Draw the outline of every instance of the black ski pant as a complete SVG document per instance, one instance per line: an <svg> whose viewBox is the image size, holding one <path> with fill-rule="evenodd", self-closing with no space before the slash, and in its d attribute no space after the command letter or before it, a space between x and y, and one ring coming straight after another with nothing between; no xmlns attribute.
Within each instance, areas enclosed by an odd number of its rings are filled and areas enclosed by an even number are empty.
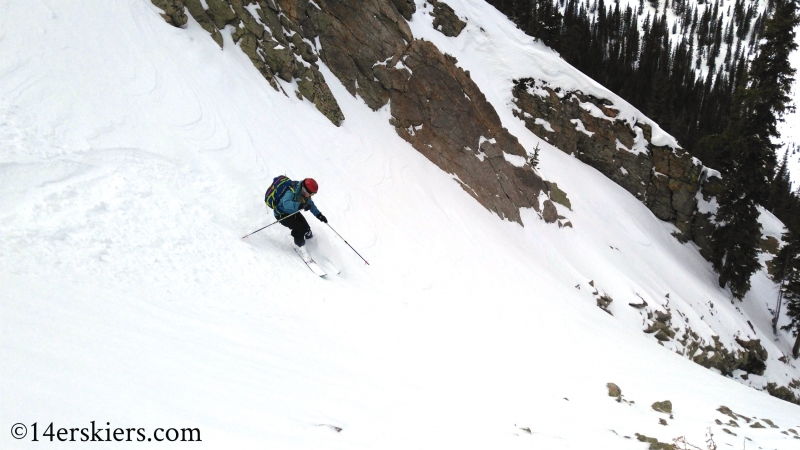
<svg viewBox="0 0 800 450"><path fill-rule="evenodd" d="M290 229L295 243L298 247L302 247L305 243L305 234L310 230L310 226L302 214L299 212L286 218L280 222L282 225ZM280 218L285 216L280 216Z"/></svg>

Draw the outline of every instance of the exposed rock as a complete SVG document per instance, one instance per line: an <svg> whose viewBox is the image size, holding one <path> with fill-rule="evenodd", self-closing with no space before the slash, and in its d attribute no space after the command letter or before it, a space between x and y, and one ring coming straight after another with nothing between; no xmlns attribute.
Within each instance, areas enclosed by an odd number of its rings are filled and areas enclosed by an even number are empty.
<svg viewBox="0 0 800 450"><path fill-rule="evenodd" d="M433 13L434 19L433 24L433 28L439 31L446 36L451 37L457 37L466 25L466 23L459 19L452 8L444 2L435 0L428 0L433 6Z"/></svg>
<svg viewBox="0 0 800 450"><path fill-rule="evenodd" d="M762 421L769 425L772 428L780 428L776 425L775 425L773 421L769 419L762 419Z"/></svg>
<svg viewBox="0 0 800 450"><path fill-rule="evenodd" d="M659 418L659 424L662 425L667 426L668 424L668 423L665 419L661 418Z"/></svg>
<svg viewBox="0 0 800 450"><path fill-rule="evenodd" d="M416 10L416 6L414 0L392 0L392 2L397 9L400 14L407 20L411 20L413 14Z"/></svg>
<svg viewBox="0 0 800 450"><path fill-rule="evenodd" d="M182 0L188 11L203 29L210 33L213 40L222 48L223 46L223 39L218 29L203 7L203 6L200 0Z"/></svg>
<svg viewBox="0 0 800 450"><path fill-rule="evenodd" d="M672 412L672 404L670 400L666 400L664 401L656 402L652 404L652 409L658 412L666 413L667 414L671 414Z"/></svg>
<svg viewBox="0 0 800 450"><path fill-rule="evenodd" d="M723 346L718 336L712 336L713 345L709 344L688 328L679 341L685 348L684 354L698 364L708 368L714 368L720 371L724 376L731 376L732 372L738 369L758 375L763 375L768 354L758 340L742 340L737 338L736 342L742 348L730 350Z"/></svg>
<svg viewBox="0 0 800 450"><path fill-rule="evenodd" d="M766 362L768 357L768 353L764 347L760 344L760 340L741 340L736 337L736 342L746 351L739 354L739 368L749 373L759 375L763 375L766 368Z"/></svg>
<svg viewBox="0 0 800 450"><path fill-rule="evenodd" d="M205 0L208 7L207 14L212 20L215 26L220 30L229 24L233 24L237 19L236 15L231 6L230 3L224 0Z"/></svg>
<svg viewBox="0 0 800 450"><path fill-rule="evenodd" d="M686 240L691 239L694 231L693 222L697 207L696 195L700 187L701 165L685 151L651 144L652 129L645 123L630 123L620 117L609 101L583 94L579 91L564 92L532 79L516 80L513 92L515 105L520 108L513 113L525 122L527 128L556 147L595 168L624 188L641 201L660 219L674 223L681 233L680 238Z"/></svg>
<svg viewBox="0 0 800 450"><path fill-rule="evenodd" d="M296 80L298 88L297 95L314 103L318 110L337 126L344 120L344 116L316 63L319 58L314 49L304 38L304 26L298 19L304 19L311 35L309 40L313 40L313 28L308 15L298 13L305 12L308 2L286 0L276 3L272 0L205 0L209 10L204 9L200 0L182 0L189 12L202 27L211 34L212 38L222 47L223 39L219 30L229 25L235 27L232 36L233 40L249 58L255 67L276 90L281 90L275 78L276 76L287 82ZM256 19L246 6L258 5ZM181 0L153 0L157 6L161 3ZM294 17L299 22L294 22L290 17Z"/></svg>
<svg viewBox="0 0 800 450"><path fill-rule="evenodd" d="M692 239L700 248L701 255L708 260L711 260L711 235L715 227L712 221L712 214L698 211L695 215L693 226ZM716 196L720 195L724 191L724 186L720 177L716 175L710 175L704 174L701 178L701 191L702 197L705 202L712 202Z"/></svg>
<svg viewBox="0 0 800 450"><path fill-rule="evenodd" d="M739 367L733 356L720 342L718 336L713 336L714 346L708 346L702 347L701 352L692 357L694 362L707 368L715 368L723 374L728 376Z"/></svg>
<svg viewBox="0 0 800 450"><path fill-rule="evenodd" d="M779 386L775 383L768 383L766 387L767 392L772 396L786 401L791 403L800 404L800 402L792 391L788 388L784 386Z"/></svg>
<svg viewBox="0 0 800 450"><path fill-rule="evenodd" d="M755 422L754 424L749 427L751 428L767 428L759 422Z"/></svg>
<svg viewBox="0 0 800 450"><path fill-rule="evenodd" d="M240 19L245 29L253 36L257 39L264 39L265 28L245 8L244 0L230 0L231 7L232 7L236 17Z"/></svg>
<svg viewBox="0 0 800 450"><path fill-rule="evenodd" d="M566 207L571 210L571 203L565 192L558 188L557 183L551 182L546 182L547 187L549 190L550 199L554 202L562 205Z"/></svg>
<svg viewBox="0 0 800 450"><path fill-rule="evenodd" d="M402 74L396 74L392 77L388 76L388 65L394 66L399 58L413 40L413 36L407 23L389 0L347 0L337 1L325 0L319 2L322 12L311 6L305 10L318 33L322 48L320 55L322 59L352 95L359 95L371 109L376 110L385 105L389 99L389 88L384 86L394 80L399 82L404 79Z"/></svg>
<svg viewBox="0 0 800 450"><path fill-rule="evenodd" d="M182 28L186 25L188 18L185 13L185 8L181 0L153 0L152 3L165 12L161 15L169 25Z"/></svg>
<svg viewBox="0 0 800 450"><path fill-rule="evenodd" d="M597 304L597 306L603 310L604 311L611 315L613 315L609 310L608 308L613 301L613 299L609 296L606 294L604 294L596 298Z"/></svg>
<svg viewBox="0 0 800 450"><path fill-rule="evenodd" d="M724 405L722 405L716 410L723 414L728 416L735 420L737 417L733 411L728 407Z"/></svg>
<svg viewBox="0 0 800 450"><path fill-rule="evenodd" d="M662 342L668 341L675 337L675 332L671 327L671 322L672 316L670 312L655 311L655 320L643 331L646 333L651 334L655 333L655 338ZM654 318L651 313L647 318Z"/></svg>
<svg viewBox="0 0 800 450"><path fill-rule="evenodd" d="M677 450L675 446L671 444L665 443L659 441L655 438L650 437L636 433L635 435L639 441L649 443L649 450Z"/></svg>
<svg viewBox="0 0 800 450"><path fill-rule="evenodd" d="M546 223L555 223L558 219L558 212L555 206L551 200L546 200L543 202L542 217Z"/></svg>
<svg viewBox="0 0 800 450"><path fill-rule="evenodd" d="M641 303L629 303L629 306L633 307L637 309L641 309L646 307L649 305L648 304L643 298Z"/></svg>
<svg viewBox="0 0 800 450"><path fill-rule="evenodd" d="M612 397L616 397L619 402L620 400L622 395L621 390L617 384L613 383L607 383L608 393L608 395Z"/></svg>
<svg viewBox="0 0 800 450"><path fill-rule="evenodd" d="M408 141L418 150L445 171L456 175L463 188L488 209L505 218L521 223L519 209L531 207L540 212L538 196L545 188L544 182L527 163L519 167L507 162L506 155L524 160L527 154L516 138L503 127L495 110L486 100L483 94L465 72L456 66L455 58L443 54L430 42L416 40L411 44L403 57L403 64L411 70L410 74L404 69L392 69L387 76L378 76L390 88L392 121L399 135Z"/></svg>

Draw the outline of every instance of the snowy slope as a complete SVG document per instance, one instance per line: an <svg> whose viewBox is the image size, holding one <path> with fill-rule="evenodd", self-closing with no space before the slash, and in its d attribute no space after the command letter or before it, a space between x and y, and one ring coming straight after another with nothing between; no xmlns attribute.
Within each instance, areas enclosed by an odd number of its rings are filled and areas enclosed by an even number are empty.
<svg viewBox="0 0 800 450"><path fill-rule="evenodd" d="M658 305L666 295L690 308L713 300L722 312L715 332L744 328L744 321L694 248L679 243L643 205L591 168L543 143L541 172L570 194L572 230L545 225L533 211L523 211L524 227L496 218L393 132L387 109L374 113L359 99L352 98L325 67L322 71L348 119L336 128L310 104L273 91L227 35L223 52L192 19L184 31L165 24L149 1L77 2L5 0L0 19L0 339L0 424L27 424L29 436L18 441L0 434L0 448L34 448L32 423L45 427L143 428L148 438L156 428L200 428L203 443L172 443L175 448L648 448L634 437L636 432L668 442L680 435L699 446L710 427L718 445L741 446L745 435L761 448L795 448L797 441L779 432L800 427L800 409L703 368L659 346L637 326L639 313L625 304L641 296ZM496 108L506 126L529 149L539 141L509 112L510 82L520 73L590 84L480 1L452 1L455 12L470 16L468 28L455 40L433 32L420 2L411 30L457 57ZM335 228L371 263L367 266L329 229L310 217L315 234L309 250L325 265L325 256L343 272L320 280L293 253L286 229L276 225L243 241L241 236L273 221L263 206L263 190L281 172L296 178L312 176L321 184L315 200ZM771 419L779 428L752 429L742 420L734 438L713 422L731 420L715 410L722 404L745 416ZM615 298L611 316L597 308L588 281ZM607 393L606 382L618 383L630 404L615 402ZM650 409L653 402L670 399L674 419ZM772 294L767 285L747 298L755 306ZM765 344L771 353L789 345L786 337ZM98 448L136 447L138 443L95 443ZM797 369L787 367L785 380L797 377Z"/></svg>

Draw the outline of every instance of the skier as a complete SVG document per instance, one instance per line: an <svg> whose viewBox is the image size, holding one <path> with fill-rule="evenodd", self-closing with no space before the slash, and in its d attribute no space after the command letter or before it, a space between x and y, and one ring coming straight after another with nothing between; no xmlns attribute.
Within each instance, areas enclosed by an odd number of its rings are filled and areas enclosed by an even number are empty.
<svg viewBox="0 0 800 450"><path fill-rule="evenodd" d="M301 181L292 181L285 177L277 177L265 195L265 203L274 210L274 216L285 226L290 229L296 246L302 248L305 244L305 240L313 237L309 224L299 211L310 211L319 220L324 223L328 222L326 217L322 214L310 198L318 192L318 184L313 178L306 178ZM277 185L286 184L285 188L272 189Z"/></svg>

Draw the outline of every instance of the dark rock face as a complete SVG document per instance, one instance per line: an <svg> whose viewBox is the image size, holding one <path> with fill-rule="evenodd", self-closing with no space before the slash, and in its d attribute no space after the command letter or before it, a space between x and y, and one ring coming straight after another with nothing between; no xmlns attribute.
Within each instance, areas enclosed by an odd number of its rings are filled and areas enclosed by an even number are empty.
<svg viewBox="0 0 800 450"><path fill-rule="evenodd" d="M766 369L766 362L768 357L768 353L764 347L760 344L760 340L741 340L737 338L736 341L744 350L740 357L741 364L740 369L752 374L763 375Z"/></svg>
<svg viewBox="0 0 800 450"><path fill-rule="evenodd" d="M392 0L392 2L397 9L400 14L407 20L411 20L413 14L416 10L416 6L414 0Z"/></svg>
<svg viewBox="0 0 800 450"><path fill-rule="evenodd" d="M466 23L459 19L452 8L444 2L435 0L430 0L430 2L433 6L433 16L434 14L433 28L441 32L448 37L457 37L466 25Z"/></svg>
<svg viewBox="0 0 800 450"><path fill-rule="evenodd" d="M673 222L680 231L682 239L691 239L693 234L693 221L696 210L696 194L699 190L702 167L685 151L651 144L651 129L649 125L637 122L633 124L618 118L619 112L611 108L610 102L577 92L563 92L531 79L516 80L513 93L515 105L520 108L513 113L525 122L527 128L563 151L572 154L610 178L648 206L658 218Z"/></svg>
<svg viewBox="0 0 800 450"><path fill-rule="evenodd" d="M540 212L538 196L545 188L544 183L527 163L517 167L508 162L504 153L525 161L528 155L515 137L502 127L499 117L466 72L457 67L455 59L442 53L430 42L415 40L407 50L402 60L407 69L394 69L389 81L393 122L399 135L408 141L419 151L444 170L457 176L463 188L487 208L505 218L520 222L519 207L531 207Z"/></svg>
<svg viewBox="0 0 800 450"><path fill-rule="evenodd" d="M181 0L184 4L191 15L199 24L203 29L210 33L215 42L221 47L223 46L223 39L218 29L204 8L200 0Z"/></svg>
<svg viewBox="0 0 800 450"><path fill-rule="evenodd" d="M153 0L152 3L163 11L165 12L161 15L167 23L176 27L184 27L188 21L188 17L186 16L184 6L180 0Z"/></svg>
<svg viewBox="0 0 800 450"><path fill-rule="evenodd" d="M702 341L689 342L687 346L688 354L694 362L704 367L718 369L723 375L730 376L735 369L762 376L766 368L767 352L757 339L745 341L737 338L736 341L743 349L730 351L721 344L718 336L713 336L714 345L703 345Z"/></svg>
<svg viewBox="0 0 800 450"><path fill-rule="evenodd" d="M207 0L208 10L203 9L199 0L183 0L190 13L222 45L219 29L229 25L235 28L232 37L266 79L277 89L276 76L286 81L297 80L298 96L309 99L337 126L344 118L316 64L320 58L353 96L360 96L371 109L376 110L390 103L393 125L401 136L443 170L454 175L466 191L487 208L502 217L521 223L519 209L532 207L548 222L568 226L549 197L551 190L530 165L526 151L501 123L499 117L467 72L458 67L455 58L442 53L430 42L415 40L406 21L416 9L412 0L223 0ZM441 31L457 35L465 25L446 4L434 0L434 11ZM565 193L555 188L559 204L569 203ZM182 0L153 0L177 3Z"/></svg>
<svg viewBox="0 0 800 450"><path fill-rule="evenodd" d="M322 47L321 58L352 95L359 95L371 109L377 110L389 101L389 90L384 86L387 66L396 62L413 40L413 36L407 23L389 0L320 0L321 11L307 4L303 10L296 8L299 14L304 13L311 19ZM303 0L296 0L299 5Z"/></svg>

